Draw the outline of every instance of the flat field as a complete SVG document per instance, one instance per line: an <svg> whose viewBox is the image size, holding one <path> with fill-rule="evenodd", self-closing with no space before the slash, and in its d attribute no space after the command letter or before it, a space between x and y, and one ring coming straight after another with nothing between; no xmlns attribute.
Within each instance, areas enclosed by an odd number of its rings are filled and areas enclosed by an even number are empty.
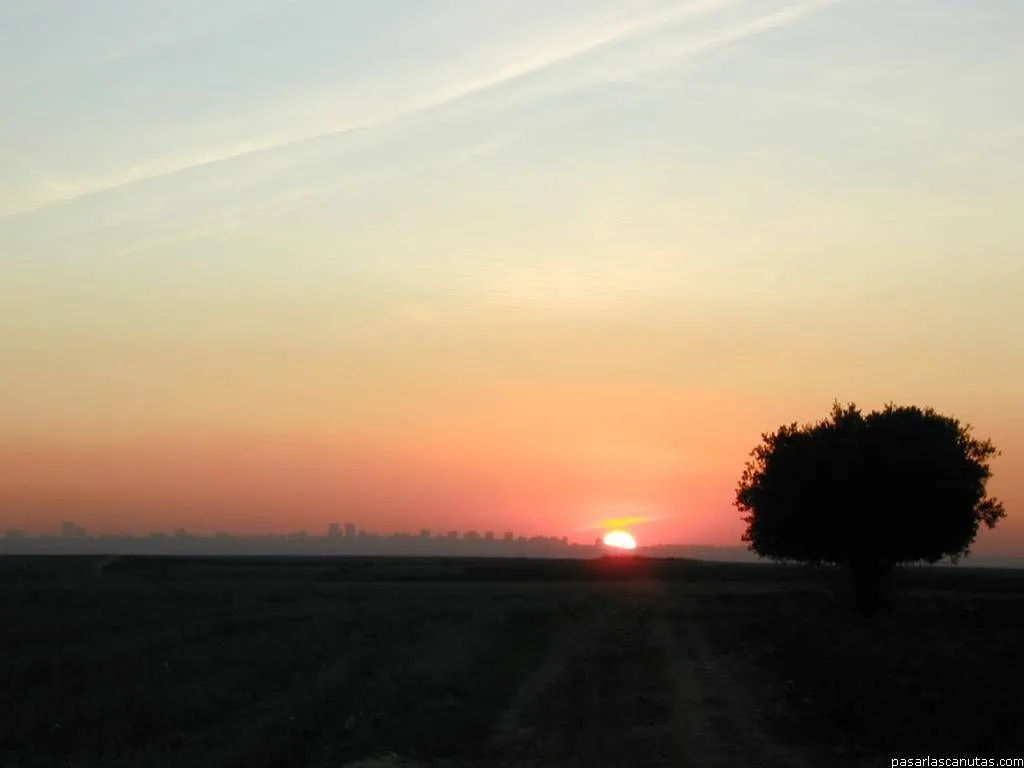
<svg viewBox="0 0 1024 768"><path fill-rule="evenodd" d="M851 613L834 576L772 566L619 559L604 561L341 559L0 558L0 766L343 766L375 757L374 765L495 766L883 766L895 757L1024 756L1024 572L957 569L901 572L892 615L866 620Z"/></svg>

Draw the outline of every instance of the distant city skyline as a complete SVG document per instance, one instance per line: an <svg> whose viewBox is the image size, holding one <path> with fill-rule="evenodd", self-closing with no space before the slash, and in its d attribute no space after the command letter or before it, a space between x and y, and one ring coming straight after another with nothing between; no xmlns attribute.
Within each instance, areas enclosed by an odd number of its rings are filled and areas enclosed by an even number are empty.
<svg viewBox="0 0 1024 768"><path fill-rule="evenodd" d="M376 531L365 528L353 522L329 522L322 533L305 529L298 529L284 533L265 532L254 537L279 538L321 536L328 540L344 540L349 541L367 538L438 539L448 540L495 541L511 542L516 541L553 540L569 543L569 536L528 536L518 535L513 531L478 530L474 529L433 531L427 527L414 531ZM21 529L9 528L4 531L5 537L10 539L31 538L44 538L55 535L63 539L78 540L90 538L145 538L151 536L170 536L178 538L190 537L203 538L230 536L236 538L251 538L255 536L235 535L226 530L215 530L207 532L177 528L170 531L153 531L142 534L133 534L102 532L93 532L71 520L63 520L54 532L40 531L34 534Z"/></svg>
<svg viewBox="0 0 1024 768"><path fill-rule="evenodd" d="M203 534L180 528L170 532L156 531L138 535L92 534L74 521L64 520L54 532L32 535L17 529L7 529L0 545L0 554L105 554L226 555L280 554L299 555L380 555L558 557L590 557L604 548L599 538L585 543L571 542L567 536L523 536L511 531L444 530L435 532L425 528L418 531L381 533L368 530L350 522L331 522L320 532L296 530L285 533L240 536L221 531Z"/></svg>
<svg viewBox="0 0 1024 768"><path fill-rule="evenodd" d="M202 533L179 529L170 532L156 531L138 535L93 534L73 521L63 521L55 531L32 535L18 529L6 529L0 539L0 555L185 556L320 556L444 557L589 558L619 551L607 549L599 537L589 541L572 541L566 536L519 535L509 531L428 531L377 533L360 528L354 523L329 523L322 533L303 530L240 536L221 531ZM649 557L685 558L721 562L769 563L751 552L745 545L727 545L706 543L640 544L634 554ZM1024 568L1024 557L1012 554L976 552L961 562L968 567ZM343 535L350 525L354 535Z"/></svg>

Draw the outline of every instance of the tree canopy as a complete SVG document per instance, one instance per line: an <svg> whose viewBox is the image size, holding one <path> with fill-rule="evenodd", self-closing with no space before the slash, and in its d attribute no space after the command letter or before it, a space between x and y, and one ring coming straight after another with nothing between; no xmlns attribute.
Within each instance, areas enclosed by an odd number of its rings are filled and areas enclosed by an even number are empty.
<svg viewBox="0 0 1024 768"><path fill-rule="evenodd" d="M947 556L955 561L968 554L982 523L992 529L1006 514L1001 502L987 495L986 484L992 473L988 462L999 453L990 441L974 438L971 426L929 408L889 405L865 415L852 403L844 407L837 402L826 419L801 426L793 422L765 435L752 452L736 491L736 504L747 526L743 539L755 553L773 559L848 566L863 583L874 580L900 562L935 562Z"/></svg>

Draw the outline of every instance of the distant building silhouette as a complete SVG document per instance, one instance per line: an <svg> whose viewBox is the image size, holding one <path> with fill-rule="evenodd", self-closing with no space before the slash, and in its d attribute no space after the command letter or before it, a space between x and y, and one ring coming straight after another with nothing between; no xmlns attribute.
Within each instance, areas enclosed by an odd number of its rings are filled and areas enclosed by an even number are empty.
<svg viewBox="0 0 1024 768"><path fill-rule="evenodd" d="M341 534L341 528L339 523L334 522L329 525L328 532L328 537L334 539L340 538Z"/></svg>
<svg viewBox="0 0 1024 768"><path fill-rule="evenodd" d="M357 532L356 525L352 523L345 523L345 537L351 539L357 537Z"/></svg>
<svg viewBox="0 0 1024 768"><path fill-rule="evenodd" d="M61 537L67 539L74 539L85 538L87 534L86 530L83 528L70 521L63 521L61 527Z"/></svg>
<svg viewBox="0 0 1024 768"><path fill-rule="evenodd" d="M470 530L465 533L463 538L466 540L475 541L480 539L480 535L474 530Z"/></svg>
<svg viewBox="0 0 1024 768"><path fill-rule="evenodd" d="M484 539L488 541L492 541L495 539L495 535L493 531L487 531L484 536Z"/></svg>
<svg viewBox="0 0 1024 768"><path fill-rule="evenodd" d="M330 537L327 523L318 535L310 535L303 531L246 535L188 533L181 527L169 535L160 531L135 535L108 533L89 536L81 526L71 523L49 534L0 529L0 554L152 555L285 556L430 556L590 558L607 552L599 538L592 544L570 543L565 536L516 536L512 531L491 537L492 531L473 539L469 532L461 538L458 531L432 533L430 529L421 529L418 534L402 532L376 533L356 530L363 535ZM758 562L759 558L744 547L684 545L643 547L642 553L652 557L684 557L714 561ZM1024 558L1002 561L1001 567L1024 567ZM989 558L975 561L981 566L998 564Z"/></svg>

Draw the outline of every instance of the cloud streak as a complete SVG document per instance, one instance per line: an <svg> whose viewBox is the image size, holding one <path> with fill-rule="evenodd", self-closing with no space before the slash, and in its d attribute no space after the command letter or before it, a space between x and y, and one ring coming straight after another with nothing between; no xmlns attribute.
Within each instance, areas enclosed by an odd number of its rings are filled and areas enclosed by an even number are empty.
<svg viewBox="0 0 1024 768"><path fill-rule="evenodd" d="M424 97L356 120L347 120L318 130L300 129L290 133L262 139L255 139L186 156L179 156L161 163L137 166L101 179L79 182L54 179L47 173L40 187L46 194L39 200L24 206L0 212L0 216L9 217L68 201L113 190L140 182L157 179L231 160L287 149L304 143L380 127L401 119L432 111L490 90L664 26L701 13L708 13L728 4L729 0L702 0L689 5L640 15L544 49L529 52L520 58L484 74L438 88Z"/></svg>
<svg viewBox="0 0 1024 768"><path fill-rule="evenodd" d="M78 182L59 179L56 174L39 174L44 181L38 187L42 194L30 203L0 211L0 220L145 182L169 178L179 174L223 163L291 150L310 143L378 129L415 117L426 115L498 90L540 74L612 49L616 46L678 25L697 16L710 14L735 4L735 0L700 0L684 6L672 6L604 25L550 46L538 46L515 59L484 74L444 85L429 92L426 96L368 114L360 119L349 119L312 130L306 128L265 138L255 138L195 153L183 152L157 163L141 164L103 178ZM665 68L681 61L793 23L838 0L810 0L794 4L749 22L668 47L664 47L619 70L619 75L634 78ZM531 93L533 99L587 85L587 76L581 79L539 83Z"/></svg>
<svg viewBox="0 0 1024 768"><path fill-rule="evenodd" d="M649 55L616 73L619 78L635 80L702 55L791 25L826 7L838 4L840 0L805 0L741 24L734 25L713 33L660 46L649 53Z"/></svg>

